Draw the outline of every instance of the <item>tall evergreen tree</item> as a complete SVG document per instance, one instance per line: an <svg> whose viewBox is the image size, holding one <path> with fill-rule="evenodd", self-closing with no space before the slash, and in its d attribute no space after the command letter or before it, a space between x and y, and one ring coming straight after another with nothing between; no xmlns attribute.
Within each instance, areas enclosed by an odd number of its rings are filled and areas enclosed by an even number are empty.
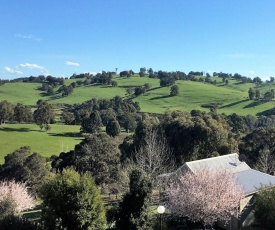
<svg viewBox="0 0 275 230"><path fill-rule="evenodd" d="M124 195L122 202L120 204L116 226L121 230L134 230L145 229L147 230L152 229L151 224L150 218L150 214L148 211L148 205L152 190L152 186L148 179L143 176L142 172L138 170L134 170L130 175L130 191Z"/></svg>

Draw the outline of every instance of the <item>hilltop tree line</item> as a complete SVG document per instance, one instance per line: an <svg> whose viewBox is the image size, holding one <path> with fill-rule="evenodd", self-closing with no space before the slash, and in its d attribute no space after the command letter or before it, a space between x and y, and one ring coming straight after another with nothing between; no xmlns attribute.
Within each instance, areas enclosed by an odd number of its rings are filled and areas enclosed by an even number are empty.
<svg viewBox="0 0 275 230"><path fill-rule="evenodd" d="M184 80L199 81L203 81L215 84L215 79L213 82L211 79L211 75L202 71L191 71L187 74L181 71L175 71L169 72L160 70L154 72L152 68L146 69L145 67L141 67L139 72L137 74L141 77L147 76L150 78L155 78L160 79L160 85L161 87L173 85L176 80ZM99 73L94 74L89 73L73 74L69 79L76 79L76 81L70 85L71 89L69 91L78 86L82 85L99 84L103 84L108 85L117 86L117 82L112 80L112 77L117 74L117 72L103 71ZM42 83L41 90L46 91L48 95L53 95L53 88L60 86L64 86L64 80L69 78L63 78L57 77L40 75L36 77L34 76L13 79L11 80L6 80L0 79L0 86L8 82L29 82ZM233 74L226 73L220 72L213 72L212 76L222 78L224 83L228 83L228 79L234 79L243 83L251 83L260 84L264 81L259 77L250 78L237 73ZM119 73L119 77L125 77L129 78L136 73L132 70L124 70ZM275 78L271 76L268 82L273 83ZM65 92L62 96L66 96L71 93L66 93L66 89ZM195 78L199 76L205 76L205 78ZM85 80L79 80L85 78ZM62 92L62 89L58 90Z"/></svg>

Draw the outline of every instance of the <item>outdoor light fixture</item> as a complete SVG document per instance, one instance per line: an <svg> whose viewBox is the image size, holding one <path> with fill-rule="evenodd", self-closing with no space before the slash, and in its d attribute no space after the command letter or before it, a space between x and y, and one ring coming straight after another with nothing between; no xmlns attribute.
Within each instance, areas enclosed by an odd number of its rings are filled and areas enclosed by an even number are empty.
<svg viewBox="0 0 275 230"><path fill-rule="evenodd" d="M158 214L159 212L160 218L159 216L160 220L160 230L162 230L162 215L165 211L165 207L161 205L159 205L157 209Z"/></svg>

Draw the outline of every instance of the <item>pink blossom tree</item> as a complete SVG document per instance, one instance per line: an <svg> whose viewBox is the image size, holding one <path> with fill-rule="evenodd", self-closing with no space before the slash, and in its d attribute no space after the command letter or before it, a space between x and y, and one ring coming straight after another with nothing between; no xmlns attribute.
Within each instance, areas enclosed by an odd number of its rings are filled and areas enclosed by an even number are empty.
<svg viewBox="0 0 275 230"><path fill-rule="evenodd" d="M18 214L25 210L33 208L35 205L33 197L28 193L28 190L25 183L18 182L12 181L0 181L0 203L1 209L0 211L3 213L7 213L7 211L3 209L5 209L5 207L11 209L9 215L10 214Z"/></svg>
<svg viewBox="0 0 275 230"><path fill-rule="evenodd" d="M183 217L187 217L194 222L201 222L205 225L212 225L218 220L229 220L233 216L238 216L238 210L240 202L244 195L243 189L236 184L236 178L231 172L224 170L211 171L207 169L200 169L195 171L195 173L190 172L186 172L179 176L174 181L170 183L167 189L168 199L167 205L173 214Z"/></svg>

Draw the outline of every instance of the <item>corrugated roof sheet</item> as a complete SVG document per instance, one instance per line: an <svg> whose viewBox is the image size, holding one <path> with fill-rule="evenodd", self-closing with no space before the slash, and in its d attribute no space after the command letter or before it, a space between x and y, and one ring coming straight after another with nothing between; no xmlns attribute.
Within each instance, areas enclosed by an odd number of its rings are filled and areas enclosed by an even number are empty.
<svg viewBox="0 0 275 230"><path fill-rule="evenodd" d="M214 171L221 169L225 169L229 170L236 175L237 179L237 184L243 188L246 196L247 195L257 192L261 187L271 186L275 186L275 177L252 169L244 162L240 162L238 153L231 154L215 157L194 161L186 163L174 172L163 176L169 176L177 174L186 171L184 170L189 170L195 173L197 169L198 170L204 169L204 168L209 170Z"/></svg>
<svg viewBox="0 0 275 230"><path fill-rule="evenodd" d="M209 170L213 171L221 169L226 169L231 171L234 173L250 169L250 168L245 162L241 162L239 159L239 155L236 153L232 153L234 154L230 154L216 157L208 158L200 160L189 162L186 163L186 164L190 170L194 172L199 169L207 168Z"/></svg>
<svg viewBox="0 0 275 230"><path fill-rule="evenodd" d="M249 170L246 170L236 173L237 181L238 185L242 187L244 189L245 195L253 194L253 193L257 192L260 188L264 187L268 186L266 187L274 186L275 184L275 177L258 171L251 169L247 169Z"/></svg>

